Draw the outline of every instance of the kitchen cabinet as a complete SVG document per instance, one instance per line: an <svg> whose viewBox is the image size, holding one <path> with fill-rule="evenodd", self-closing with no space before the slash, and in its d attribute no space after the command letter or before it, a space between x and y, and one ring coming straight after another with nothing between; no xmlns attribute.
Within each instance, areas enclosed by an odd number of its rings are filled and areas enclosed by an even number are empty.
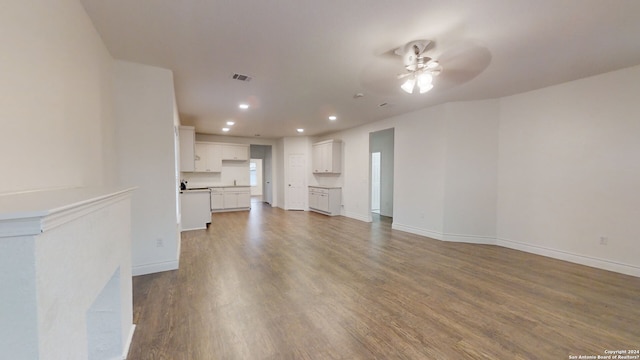
<svg viewBox="0 0 640 360"><path fill-rule="evenodd" d="M217 187L211 189L211 212L227 211L246 210L250 209L250 187L246 186L234 186L230 187Z"/></svg>
<svg viewBox="0 0 640 360"><path fill-rule="evenodd" d="M341 205L341 188L333 187L309 186L309 210L331 216L340 215Z"/></svg>
<svg viewBox="0 0 640 360"><path fill-rule="evenodd" d="M180 195L181 209L181 227L182 231L202 229L206 228L207 224L211 222L210 199L210 193L208 189L202 190L189 190L181 191Z"/></svg>
<svg viewBox="0 0 640 360"><path fill-rule="evenodd" d="M224 190L221 188L212 188L211 191L210 203L211 205L211 211L223 210L224 208Z"/></svg>
<svg viewBox="0 0 640 360"><path fill-rule="evenodd" d="M221 145L219 144L203 142L195 142L195 151L194 172L222 172L222 166Z"/></svg>
<svg viewBox="0 0 640 360"><path fill-rule="evenodd" d="M180 126L178 132L179 130L180 168L181 172L195 172L195 128L188 126Z"/></svg>
<svg viewBox="0 0 640 360"><path fill-rule="evenodd" d="M239 161L245 161L249 160L249 145L245 144L222 144L221 147L222 155L222 160Z"/></svg>
<svg viewBox="0 0 640 360"><path fill-rule="evenodd" d="M341 173L342 142L339 140L326 140L318 143L314 143L312 149L312 157L313 173L318 174L322 173L325 174L337 174Z"/></svg>

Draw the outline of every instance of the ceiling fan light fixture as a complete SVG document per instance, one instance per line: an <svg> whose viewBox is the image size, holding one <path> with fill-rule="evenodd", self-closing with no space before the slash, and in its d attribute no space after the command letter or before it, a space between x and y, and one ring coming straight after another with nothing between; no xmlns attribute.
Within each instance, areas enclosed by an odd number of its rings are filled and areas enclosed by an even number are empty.
<svg viewBox="0 0 640 360"><path fill-rule="evenodd" d="M434 69L438 67L439 67L439 65L438 61L434 60L430 60L426 65L426 68L429 69Z"/></svg>
<svg viewBox="0 0 640 360"><path fill-rule="evenodd" d="M414 78L409 78L401 85L401 89L410 94L414 92L413 91L416 81Z"/></svg>
<svg viewBox="0 0 640 360"><path fill-rule="evenodd" d="M395 54L402 56L406 72L398 76L398 78L408 78L401 86L402 90L410 94L414 92L416 86L418 87L421 94L425 93L433 88L433 77L438 75L442 72L442 67L437 60L435 60L425 54L428 47L432 42L428 40L417 40L407 44L404 46L395 50Z"/></svg>
<svg viewBox="0 0 640 360"><path fill-rule="evenodd" d="M418 91L422 94L425 93L429 91L433 88L433 84L429 83L427 84L420 84L418 85L420 90Z"/></svg>
<svg viewBox="0 0 640 360"><path fill-rule="evenodd" d="M419 86L421 87L432 84L433 78L433 76L429 73L424 72L417 76L418 87Z"/></svg>

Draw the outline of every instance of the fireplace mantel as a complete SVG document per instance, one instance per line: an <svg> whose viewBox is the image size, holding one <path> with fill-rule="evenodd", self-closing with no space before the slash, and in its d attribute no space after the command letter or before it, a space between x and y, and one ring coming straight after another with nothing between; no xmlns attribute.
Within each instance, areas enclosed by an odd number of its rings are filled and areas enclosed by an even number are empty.
<svg viewBox="0 0 640 360"><path fill-rule="evenodd" d="M131 259L131 196L133 189L78 188L52 191L41 191L0 196L0 303L4 305L0 311L0 358L31 359L72 359L121 358L126 355L134 327L132 322ZM105 329L105 323L112 328Z"/></svg>

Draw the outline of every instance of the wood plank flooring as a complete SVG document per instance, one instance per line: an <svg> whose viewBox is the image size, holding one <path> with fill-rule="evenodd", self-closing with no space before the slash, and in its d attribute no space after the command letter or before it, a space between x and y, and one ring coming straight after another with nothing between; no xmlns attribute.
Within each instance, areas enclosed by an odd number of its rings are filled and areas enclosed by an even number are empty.
<svg viewBox="0 0 640 360"><path fill-rule="evenodd" d="M327 217L316 213L285 211L254 203L251 212L216 213L209 229L183 233L180 270L134 278L134 321L137 327L128 359L539 359L569 359L569 355L603 355L605 350L640 349L640 279L494 246L448 243L393 230L388 219L370 224L343 217Z"/></svg>

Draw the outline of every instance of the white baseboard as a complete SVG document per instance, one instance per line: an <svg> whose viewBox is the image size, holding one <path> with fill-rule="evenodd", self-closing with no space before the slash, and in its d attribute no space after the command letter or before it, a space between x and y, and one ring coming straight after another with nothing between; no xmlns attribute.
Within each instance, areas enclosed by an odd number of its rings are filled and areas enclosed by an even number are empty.
<svg viewBox="0 0 640 360"><path fill-rule="evenodd" d="M132 267L132 276L137 276L155 273L167 271L174 270L178 269L179 265L179 260L157 263L141 265L137 265Z"/></svg>
<svg viewBox="0 0 640 360"><path fill-rule="evenodd" d="M432 231L427 229L419 228L407 225L396 223L398 222L393 222L392 229L406 232L418 235L427 237L438 240L444 240L444 234L440 232Z"/></svg>
<svg viewBox="0 0 640 360"><path fill-rule="evenodd" d="M640 267L608 260L575 254L559 250L542 247L505 239L483 236L452 234L442 233L430 230L397 223L394 222L392 226L393 229L431 238L436 240L477 244L494 245L517 250L579 264L592 267L624 274L633 276L640 277Z"/></svg>
<svg viewBox="0 0 640 360"><path fill-rule="evenodd" d="M343 210L340 214L336 214L339 215L344 216L349 218L361 221L370 223L373 221L365 215L363 215L356 213L351 212L347 212ZM311 209L306 210L316 212L322 213L324 212ZM327 215L329 214L323 213ZM334 215L329 215L332 216Z"/></svg>
<svg viewBox="0 0 640 360"><path fill-rule="evenodd" d="M123 350L122 360L126 360L129 352L136 326L137 325L133 324L132 323L129 335L127 341Z"/></svg>
<svg viewBox="0 0 640 360"><path fill-rule="evenodd" d="M473 235L443 233L426 229L395 223L391 224L393 229L427 237L434 239L443 241L490 245L496 245L496 239L493 237Z"/></svg>
<svg viewBox="0 0 640 360"><path fill-rule="evenodd" d="M563 251L519 242L501 238L497 238L497 245L508 248L544 256L561 260L592 267L624 274L633 276L640 277L640 267L635 266L602 259L595 258L587 256L575 254Z"/></svg>
<svg viewBox="0 0 640 360"><path fill-rule="evenodd" d="M366 216L363 216L363 215L351 212L343 211L343 215L346 217L365 222L372 222L372 220Z"/></svg>
<svg viewBox="0 0 640 360"><path fill-rule="evenodd" d="M497 245L497 239L494 237L483 236L473 235L451 234L445 233L443 237L444 242L445 241L476 244L493 245Z"/></svg>

